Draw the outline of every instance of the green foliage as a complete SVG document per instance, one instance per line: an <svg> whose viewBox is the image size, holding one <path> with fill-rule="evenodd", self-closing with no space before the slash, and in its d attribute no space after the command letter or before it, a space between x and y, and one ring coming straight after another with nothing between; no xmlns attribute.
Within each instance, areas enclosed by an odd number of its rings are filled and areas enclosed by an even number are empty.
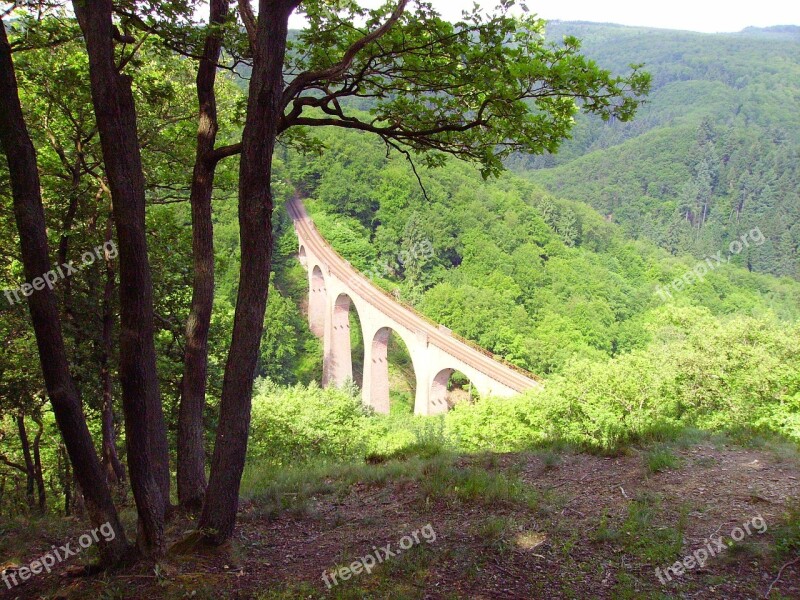
<svg viewBox="0 0 800 600"><path fill-rule="evenodd" d="M652 332L654 339L646 349L634 351L607 362L578 361L550 383L541 398L541 408L557 433L569 441L610 450L623 443L647 437L651 431L677 426L694 425L707 429L761 427L800 441L800 430L797 426L797 408L793 401L798 385L798 328L787 328L773 321L739 318L720 323L711 318L707 311L667 309L662 314L663 324Z"/></svg>
<svg viewBox="0 0 800 600"><path fill-rule="evenodd" d="M628 443L662 437L691 426L706 430L771 431L792 439L800 439L798 424L798 326L800 286L729 266L712 272L665 304L654 292L654 287L681 275L695 264L689 258L672 258L647 242L627 240L621 230L584 205L558 199L512 176L486 183L467 167L451 163L424 173L427 201L397 159L374 160L362 175L372 178L377 209L369 221L340 216L336 196L328 195L338 181L328 165L337 162L337 155L367 155L374 144L355 134L336 135L324 160L312 167L290 156L289 169L316 199L309 204L322 232L345 257L369 270L371 261L399 253L409 227L430 240L434 255L422 267L424 285L414 284L418 310L511 361L541 374L552 374L543 393L502 400L489 398L458 406L443 418L443 438L452 447L470 451L509 451L558 441L603 452L614 452ZM406 299L416 298L402 270L383 272ZM405 422L393 435L400 439L410 434ZM336 233L344 227L356 239ZM371 258L363 242L374 248Z"/></svg>
<svg viewBox="0 0 800 600"><path fill-rule="evenodd" d="M661 326L654 329L652 342L646 347L610 360L577 360L560 375L551 379L543 392L532 392L513 398L482 398L472 403L459 403L446 416L430 419L411 415L371 416L362 410L359 399L342 391L300 387L281 389L267 383L258 390L254 412L253 452L280 460L313 456L372 456L379 460L421 453L435 454L442 448L471 452L482 451L509 452L562 442L601 452L613 452L636 441L673 439L674 433L693 427L711 431L763 430L800 443L796 398L800 387L800 331L774 322L739 317L720 324L706 311L695 309L664 309ZM678 466L674 455L659 447L645 459L651 473Z"/></svg>
<svg viewBox="0 0 800 600"><path fill-rule="evenodd" d="M13 56L28 130L36 149L52 264L73 261L82 268L55 284L70 367L81 396L91 433L99 441L99 416L103 395L103 362L107 360L112 386L109 390L118 406L117 341L119 334L117 292L118 260L111 260L110 272L102 259L83 266L81 256L104 244L111 210L89 86L88 60L77 24L71 18L52 18L45 13L29 20L19 12L8 35L19 50ZM176 419L183 354L182 339L191 291L191 233L188 207L173 202L187 199L196 137L195 65L168 53L151 37L133 51L128 46L124 74L133 76L133 90L137 111L137 126L142 146L148 205L146 224L154 290L155 334L162 394L168 420ZM0 414L24 414L32 443L36 432L35 419L44 419L41 458L50 511L63 512L63 493L76 498L64 448L45 398L27 307L22 303L9 306L5 301L0 310L0 331L5 341L0 357ZM0 288L15 289L23 280L5 159L0 164L0 231L9 244L0 261ZM216 89L223 130L220 141L235 133L237 90L223 77ZM0 454L20 459L18 436L7 420L0 427ZM217 169L217 199L231 191L231 161ZM211 382L212 400L224 345L212 337ZM114 323L110 353L105 350L102 334L105 312ZM6 489L18 483L18 471L0 470ZM116 422L119 448L125 448L119 413ZM109 274L113 285L108 304L104 299ZM17 503L17 499L6 493L2 502ZM217 324L224 315L214 315Z"/></svg>
<svg viewBox="0 0 800 600"><path fill-rule="evenodd" d="M264 379L257 384L254 394L252 414L251 441L249 445L249 455L252 460L267 459L277 462L291 462L316 457L352 457L365 454L365 430L369 414L355 393L333 388L322 389L312 383L309 387L282 388Z"/></svg>
<svg viewBox="0 0 800 600"><path fill-rule="evenodd" d="M475 469L453 471L443 458L451 451L506 452L566 443L609 453L640 440L656 440L690 428L772 433L800 442L800 285L752 271L798 277L798 169L797 42L765 35L705 36L602 26L552 24L546 41L540 19L469 13L460 27L446 22L419 4L378 44L371 44L351 66L355 73L372 58L394 78L369 77L356 86L378 97L333 106L316 96L303 96L302 117L312 120L343 110L377 137L338 128L293 128L281 141L293 148L274 160L275 240L268 309L257 375L268 378L255 389L250 465L270 464L270 478L291 463L369 459L381 468L347 471L349 480L418 471L430 492L459 501L527 501L518 483ZM393 389L392 415L377 416L364 409L357 389L319 389L322 349L300 310L307 292L306 274L296 262L296 238L281 204L296 188L311 197L308 205L321 232L348 261L430 317L517 365L549 377L545 391L509 399L481 398L434 419L412 416L413 395ZM146 227L156 293L157 342L166 413L174 421L191 281L190 210L175 200L186 200L196 132L193 65L146 39L125 64L133 78L149 202ZM103 242L108 211L88 85L88 64L73 22L44 20L36 35L64 37L66 43L15 54L26 117L38 152L51 247L67 241L69 259ZM3 306L0 315L0 452L14 462L21 461L12 415L43 418L44 440L58 439L51 415L43 410L36 354L24 306ZM214 210L217 284L210 342L208 419L213 425L237 294L240 259L234 158L219 163ZM94 435L101 394L98 355L105 270L96 263L59 288L67 345ZM310 29L294 36L288 60L297 70L329 68L361 32L348 25L357 14L375 26L390 10L303 2ZM697 257L715 252L757 225L767 238L664 304L652 292L693 267ZM216 93L222 122L219 144L237 141L245 98L227 76L220 75ZM66 463L60 443L43 444L42 455L50 490L61 493ZM628 122L650 80L628 64L645 60L654 71L654 94L638 121ZM0 264L2 287L15 288L22 279L19 259L5 254ZM585 38L584 50L626 77L619 78L580 55L573 31ZM550 193L519 176L499 175L503 162L532 174ZM675 464L661 449L646 459L653 473ZM0 234L15 243L11 209L0 211ZM287 503L290 474L273 486L275 507ZM524 159L511 152L554 152L568 132L575 134L559 154ZM319 482L299 492L299 510L327 483ZM0 166L0 203L10 208L7 174ZM23 478L3 467L3 479L20 491ZM452 152L477 164L479 169L444 159L442 152ZM407 371L407 358L390 346L390 361ZM13 510L23 509L23 495L6 493ZM178 5L161 9L178 22L185 18ZM412 153L386 156L386 141ZM628 532L650 516L632 512ZM408 44L423 37L431 43L414 51ZM456 132L452 127L477 117L482 120ZM411 170L408 157L429 168ZM41 39L11 35L34 46ZM438 130L415 138L413 131Z"/></svg>
<svg viewBox="0 0 800 600"><path fill-rule="evenodd" d="M489 450L497 452L509 452L531 447L546 440L546 427L544 422L540 420L535 410L536 398L524 395L500 401L493 399L480 399L474 404L458 403L446 417L446 431L449 438L453 440L458 447L468 451L476 451Z"/></svg>
<svg viewBox="0 0 800 600"><path fill-rule="evenodd" d="M732 262L755 271L800 279L800 195L797 187L800 120L796 81L800 78L800 44L796 36L765 30L716 35L593 24L550 23L548 36L578 35L588 53L619 72L631 61L643 61L653 76L652 91L634 123L607 123L596 118L577 116L572 139L564 143L558 155L513 158L512 166L560 195L583 200L620 225L632 237L649 239L674 254L691 253L699 258L713 254L757 226L767 241L734 256Z"/></svg>
<svg viewBox="0 0 800 600"><path fill-rule="evenodd" d="M425 166L439 166L447 153L478 164L484 176L497 175L504 169L503 160L514 152L537 153L556 150L574 123L573 116L581 110L604 119L630 120L650 86L650 77L632 65L625 76L614 76L580 53L580 41L571 35L553 43L544 39L544 21L529 14L512 14L515 0L507 0L490 12L475 6L464 11L459 23L446 22L427 4L385 4L371 11L351 2L334 5L306 1L299 6L309 23L289 44L289 72L301 74L289 82L284 96L291 99L288 124L319 126L328 124L377 134L390 148L417 155ZM364 201L368 187L347 175L347 203ZM341 97L369 98L369 118L355 115ZM379 39L365 38L361 29L348 26L351 22L365 20L367 29L381 33ZM361 50L352 57L347 50L360 42ZM320 108L323 112L306 111L307 107Z"/></svg>

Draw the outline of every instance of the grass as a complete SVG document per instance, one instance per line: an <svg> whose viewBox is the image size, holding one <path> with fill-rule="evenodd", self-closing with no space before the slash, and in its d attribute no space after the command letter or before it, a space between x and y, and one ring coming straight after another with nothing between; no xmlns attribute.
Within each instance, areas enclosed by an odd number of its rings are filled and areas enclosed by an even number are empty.
<svg viewBox="0 0 800 600"><path fill-rule="evenodd" d="M623 517L615 517L607 510L602 514L599 524L590 537L595 542L601 544L609 544L616 548L615 552L624 552L650 564L670 564L678 557L681 551L689 510L686 506L679 507L677 518L664 510L661 498L654 495L642 495L629 503Z"/></svg>
<svg viewBox="0 0 800 600"><path fill-rule="evenodd" d="M776 556L780 559L784 559L795 555L800 556L800 499L795 499L788 507L780 523L774 530Z"/></svg>
<svg viewBox="0 0 800 600"><path fill-rule="evenodd" d="M416 426L408 442L362 459L335 460L316 458L300 464L248 463L243 481L241 521L248 523L248 529L286 513L314 518L319 504L327 504L317 523L336 530L354 517L339 501L353 493L354 486L374 487L367 496L403 495L402 501L418 513L432 515L469 515L462 530L442 525L441 542L416 546L367 575L360 575L324 591L324 598L424 598L426 583L455 563L468 586L480 587L487 571L525 553L541 554L577 575L615 570L609 589L612 598L666 598L648 576L654 566L670 564L683 555L683 541L691 509L679 499L670 504L656 493L642 494L600 508L588 515L561 511L563 500L551 485L553 479L575 477L567 471L573 459L564 456L578 452L574 446L554 444L515 454L484 453L468 455L456 453L443 439L438 422L428 421L429 426ZM732 545L721 562L725 568L759 562L776 573L779 567L800 554L800 499L788 507L781 521L770 522L769 536ZM628 461L638 461L649 474L679 468L683 462L678 449L693 444L736 444L726 435L687 429L682 432L662 430L649 443L632 447ZM13 560L18 548L42 541L44 533L67 541L77 524L57 519L4 519L0 524L0 554ZM220 574L205 573L178 574L168 569L163 577L156 577L162 598L227 598L220 588L227 579ZM295 583L273 583L257 592L264 600L321 597L319 581ZM364 553L348 545L321 564L318 572L355 559ZM116 598L131 597L118 578L110 578L95 597ZM797 455L792 446L770 440L760 446L764 451L781 453L781 461L797 461ZM268 537L253 543L233 547L249 560L271 544ZM558 577L559 590L568 598L573 580ZM546 490L537 490L522 479L534 473ZM127 510L124 516L129 531L135 531L135 513ZM542 596L556 580L542 579ZM696 467L700 462L686 459L686 468ZM364 520L372 528L382 524ZM551 472L541 475L541 465ZM577 515L585 517L578 527ZM759 444L757 436L748 443ZM659 479L650 479L651 488Z"/></svg>
<svg viewBox="0 0 800 600"><path fill-rule="evenodd" d="M369 453L365 458L367 462L375 464L389 461L390 460L407 460L416 457L424 459L429 459L442 454L446 451L443 446L439 441L432 439L421 439L417 441L387 453Z"/></svg>
<svg viewBox="0 0 800 600"><path fill-rule="evenodd" d="M493 506L521 504L534 509L540 503L541 495L514 476L485 470L474 466L460 467L447 462L431 461L423 470L424 477L419 482L425 499L443 498L459 502L466 502Z"/></svg>
<svg viewBox="0 0 800 600"><path fill-rule="evenodd" d="M562 456L555 450L550 449L542 452L541 456L545 469L548 470L554 469L560 464L562 460Z"/></svg>
<svg viewBox="0 0 800 600"><path fill-rule="evenodd" d="M474 530L475 535L485 549L503 552L509 547L511 531L516 527L516 523L514 519L510 517L498 515L491 515L480 523Z"/></svg>
<svg viewBox="0 0 800 600"><path fill-rule="evenodd" d="M681 465L681 460L667 448L662 446L654 448L648 451L645 456L645 462L648 471L653 474L659 473L670 470L676 469Z"/></svg>
<svg viewBox="0 0 800 600"><path fill-rule="evenodd" d="M58 539L68 539L72 533L73 527L69 520L55 519L48 515L43 516L35 515L28 516L19 515L11 518L4 516L0 522L0 560L10 562L18 562L20 551L30 548L42 543L42 538L48 536ZM44 549L50 549L45 544Z"/></svg>
<svg viewBox="0 0 800 600"><path fill-rule="evenodd" d="M608 542L613 542L618 540L620 536L620 531L613 527L612 518L608 510L606 508L601 516L598 526L592 533L590 537L593 541L601 543Z"/></svg>
<svg viewBox="0 0 800 600"><path fill-rule="evenodd" d="M462 503L495 507L502 506L519 506L545 513L560 501L554 493L538 491L524 483L516 473L513 465L504 471L500 472L496 454L481 455L469 461L460 460L457 455L448 451L434 438L427 439L423 436L418 441L386 454L370 454L363 462L338 462L319 459L296 465L250 464L245 470L241 491L242 499L251 504L250 519L272 519L285 512L302 516L313 514L315 498L328 495L345 497L356 484L375 485L415 483L419 496L417 500L423 508L434 502Z"/></svg>

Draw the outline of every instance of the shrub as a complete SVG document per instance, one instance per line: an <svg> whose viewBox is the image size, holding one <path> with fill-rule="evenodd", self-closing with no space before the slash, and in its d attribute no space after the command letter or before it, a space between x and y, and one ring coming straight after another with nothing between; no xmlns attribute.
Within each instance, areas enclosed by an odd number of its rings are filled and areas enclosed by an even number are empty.
<svg viewBox="0 0 800 600"><path fill-rule="evenodd" d="M539 394L534 393L511 398L482 398L472 404L466 403L458 403L445 417L445 427L446 437L459 449L467 452L489 450L500 452L508 452L533 446L545 440L547 427L537 406Z"/></svg>
<svg viewBox="0 0 800 600"><path fill-rule="evenodd" d="M285 462L295 462L318 456L337 458L363 455L369 439L369 410L364 407L359 396L353 389L321 388L314 383L307 386L279 387L268 380L260 380L256 385L253 403L249 451L251 459Z"/></svg>

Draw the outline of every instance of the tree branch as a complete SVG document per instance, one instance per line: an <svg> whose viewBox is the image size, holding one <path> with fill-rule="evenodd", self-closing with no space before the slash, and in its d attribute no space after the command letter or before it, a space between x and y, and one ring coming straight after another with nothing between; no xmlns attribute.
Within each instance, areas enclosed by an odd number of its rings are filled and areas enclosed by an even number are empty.
<svg viewBox="0 0 800 600"><path fill-rule="evenodd" d="M253 49L255 47L256 43L257 22L251 6L249 0L238 0L239 13L244 24L248 39L251 46Z"/></svg>
<svg viewBox="0 0 800 600"><path fill-rule="evenodd" d="M400 0L398 5L388 19L378 28L358 40L346 50L340 62L322 70L304 72L297 76L287 87L283 95L283 107L288 106L289 102L310 84L323 80L332 81L342 76L350 66L357 55L361 50L387 33L400 18L409 0Z"/></svg>
<svg viewBox="0 0 800 600"><path fill-rule="evenodd" d="M26 474L29 472L26 466L13 462L4 455L0 454L0 462L10 467L20 471Z"/></svg>
<svg viewBox="0 0 800 600"><path fill-rule="evenodd" d="M389 157L390 149L394 149L406 157L407 160L411 167L413 173L417 180L425 200L429 202L431 201L428 195L420 175L419 174L410 152L407 149L403 148L390 139L383 139L387 146L387 158Z"/></svg>
<svg viewBox="0 0 800 600"><path fill-rule="evenodd" d="M365 131L394 139L420 140L430 136L448 132L463 132L485 124L485 120L477 119L461 124L448 124L423 130L408 130L398 126L380 127L370 123L366 123L354 118L346 117L344 120L340 118L329 118L299 117L281 127L280 132L293 125L318 126L334 126Z"/></svg>
<svg viewBox="0 0 800 600"><path fill-rule="evenodd" d="M216 148L211 152L206 155L205 159L212 165L227 157L233 156L241 152L242 143L238 141L238 143L233 144Z"/></svg>

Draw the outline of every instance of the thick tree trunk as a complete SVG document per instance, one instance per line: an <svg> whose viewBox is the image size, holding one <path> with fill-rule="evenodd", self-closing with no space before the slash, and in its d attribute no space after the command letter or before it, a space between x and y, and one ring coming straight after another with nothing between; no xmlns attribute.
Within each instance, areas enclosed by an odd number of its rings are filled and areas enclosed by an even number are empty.
<svg viewBox="0 0 800 600"><path fill-rule="evenodd" d="M113 299L115 288L115 275L112 258L106 253L105 257L106 279L104 286L101 351L100 356L101 380L103 397L102 408L102 458L107 481L111 484L117 484L125 480L125 472L117 454L113 406L113 390L110 366L110 361L113 350L113 326L114 322L113 307ZM104 239L107 248L112 239L113 227L113 217L109 216Z"/></svg>
<svg viewBox="0 0 800 600"><path fill-rule="evenodd" d="M69 370L55 295L48 287L33 291L28 301L46 388L76 476L84 490L92 524L96 528L108 522L116 534L113 540L100 539L99 548L103 562L109 564L119 561L127 549L127 541L102 472L82 410L76 387ZM19 231L25 276L29 282L50 272L51 268L35 151L27 130L20 104L10 48L4 27L0 26L0 139L8 162L16 223Z"/></svg>
<svg viewBox="0 0 800 600"><path fill-rule="evenodd" d="M136 114L130 78L118 72L114 60L112 5L111 0L74 0L73 6L85 39L89 60L92 97L106 172L111 192L119 250L121 328L120 337L120 378L125 419L129 475L140 519L138 548L145 555L160 555L164 550L164 520L169 501L169 451L156 367L154 339L152 282L146 242L144 180L137 131Z"/></svg>
<svg viewBox="0 0 800 600"><path fill-rule="evenodd" d="M208 336L213 306L214 284L214 256L212 211L211 204L216 163L207 159L215 145L218 126L215 90L216 66L220 55L221 35L215 26L223 23L228 13L228 0L210 0L210 32L206 40L196 79L199 110L196 156L192 180L190 200L192 211L193 257L194 278L191 308L186 327L186 341L178 425L177 452L177 482L179 503L187 510L196 511L201 508L206 488L203 417L207 382Z"/></svg>
<svg viewBox="0 0 800 600"><path fill-rule="evenodd" d="M265 313L271 267L272 236L271 221L273 204L270 186L272 160L281 112L281 97L283 89L282 71L288 32L288 18L296 4L296 0L261 0L245 127L243 132L239 180L239 214L241 257L239 284L232 339L225 371L217 432L209 484L198 528L207 532L206 539L215 544L224 543L233 533L237 516L240 483L245 461L249 431L252 389Z"/></svg>
<svg viewBox="0 0 800 600"><path fill-rule="evenodd" d="M35 504L34 490L35 486L35 468L31 452L30 444L25 425L24 416L20 414L16 418L21 447L23 455L25 468L26 480L26 497L29 509L33 511Z"/></svg>

